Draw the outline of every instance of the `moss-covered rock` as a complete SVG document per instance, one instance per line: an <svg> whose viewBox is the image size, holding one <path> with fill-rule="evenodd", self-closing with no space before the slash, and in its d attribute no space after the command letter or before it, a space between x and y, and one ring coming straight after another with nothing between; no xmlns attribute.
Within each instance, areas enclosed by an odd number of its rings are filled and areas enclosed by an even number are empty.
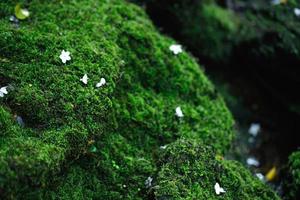
<svg viewBox="0 0 300 200"><path fill-rule="evenodd" d="M222 99L192 57L184 52L175 56L168 47L176 41L159 34L141 8L120 0L45 1L41 0L20 1L21 5L30 9L30 17L17 25L9 21L9 16L12 14L17 1L11 0L0 3L0 87L9 85L7 95L0 99L0 195L1 199L142 199L163 197L166 190L173 191L188 199L193 194L213 199L216 197L211 188L204 190L198 186L213 184L216 176L227 192L222 197L232 197L235 190L242 197L256 197L254 191L263 197L277 199L276 195L252 176L241 165L215 159L215 152L222 155L228 148L233 138L233 120ZM172 184L164 185L181 176L184 192L175 190ZM58 58L63 49L71 52L71 60L64 64ZM163 187L146 187L145 180L150 176L157 177L155 181ZM94 87L101 77L106 78L107 84L100 88ZM176 106L181 106L184 114L183 118L175 117ZM199 177L205 177L204 181L192 188L190 184ZM90 78L86 85L79 80L85 73ZM176 158L189 161L183 165L178 165ZM185 138L194 142L175 141L181 138ZM160 146L168 144L165 152ZM173 173L167 177L168 168ZM19 122L21 116L25 125ZM180 172L186 172L182 177Z"/></svg>
<svg viewBox="0 0 300 200"><path fill-rule="evenodd" d="M176 42L159 34L148 19L143 10L138 7L120 0L49 1L37 0L19 2L30 11L30 17L16 25L8 20L13 13L16 1L0 2L0 87L8 85L8 94L1 98L0 115L1 138L0 147L0 195L2 199L35 199L39 198L58 199L143 199L146 195L144 183L147 177L156 171L156 159L159 147L172 142L181 137L202 141L221 153L225 152L233 138L233 120L223 101L194 59L186 53L175 55L169 50L169 46ZM72 59L64 65L58 57L62 50L70 51ZM181 106L185 117L179 119L175 115L176 106ZM101 77L106 78L107 84L100 88L94 87ZM86 73L89 78L87 85L83 84L80 79ZM16 117L24 119L25 127L18 125Z"/></svg>
<svg viewBox="0 0 300 200"><path fill-rule="evenodd" d="M279 198L276 194L256 177L255 177L246 169L240 164L234 161L224 160L214 154L212 149L200 143L196 143L188 140L179 140L168 146L161 155L160 164L161 168L155 180L154 179L155 184L152 188L152 192L156 200L179 199L255 199L274 200ZM216 183L219 183L221 187L226 191L224 193L217 195L214 188Z"/></svg>
<svg viewBox="0 0 300 200"><path fill-rule="evenodd" d="M300 151L295 151L297 152L292 153L289 158L288 169L288 176L285 181L284 183L285 193L285 199L289 200L298 199L300 198Z"/></svg>

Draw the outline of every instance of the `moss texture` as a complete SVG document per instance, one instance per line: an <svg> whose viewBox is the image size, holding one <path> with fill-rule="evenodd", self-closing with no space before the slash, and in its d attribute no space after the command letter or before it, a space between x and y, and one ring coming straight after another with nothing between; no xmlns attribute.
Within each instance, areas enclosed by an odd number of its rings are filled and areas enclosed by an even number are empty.
<svg viewBox="0 0 300 200"><path fill-rule="evenodd" d="M285 193L285 199L289 200L298 199L300 198L300 151L295 151L297 152L292 153L289 158L288 169L288 176L284 183Z"/></svg>
<svg viewBox="0 0 300 200"><path fill-rule="evenodd" d="M159 200L176 199L250 199L265 199L274 200L279 198L274 192L258 179L253 177L247 169L246 169L240 164L234 161L223 160L218 156L216 157L212 149L202 144L187 140L178 140L168 147L162 154L160 162L161 169L158 174L153 191L155 198ZM214 186L217 182L223 187L226 193L218 195L215 193Z"/></svg>
<svg viewBox="0 0 300 200"><path fill-rule="evenodd" d="M11 0L0 3L0 80L1 86L9 85L9 94L0 99L0 126L1 130L0 149L0 199L142 199L151 198L151 189L145 187L145 181L148 177L164 170L164 166L158 164L161 145L170 144L180 138L186 138L207 145L218 154L222 154L228 149L233 138L233 120L222 99L192 57L184 52L176 56L169 51L169 46L176 41L159 34L148 19L143 10L138 7L121 0L85 0L47 1L41 0L19 1L23 7L27 7L31 14L28 19L20 22L18 26L8 21L13 12L16 1ZM64 49L70 51L72 60L63 65L59 58L60 52ZM176 106L181 106L185 116L179 120L175 115ZM107 80L107 84L99 89L94 86L103 77ZM79 79L87 72L90 81L85 86ZM25 127L19 126L15 119L20 116L24 119ZM255 179L247 175L254 183L251 188L260 191ZM179 145L178 154L182 150Z"/></svg>

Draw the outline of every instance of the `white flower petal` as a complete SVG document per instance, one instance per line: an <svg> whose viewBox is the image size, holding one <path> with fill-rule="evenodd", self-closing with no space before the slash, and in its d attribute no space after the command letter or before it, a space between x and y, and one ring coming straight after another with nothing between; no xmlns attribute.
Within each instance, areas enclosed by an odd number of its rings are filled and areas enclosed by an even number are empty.
<svg viewBox="0 0 300 200"><path fill-rule="evenodd" d="M294 8L294 13L298 18L300 15L300 9L298 8Z"/></svg>
<svg viewBox="0 0 300 200"><path fill-rule="evenodd" d="M29 17L30 13L27 9L21 9L21 12L26 18Z"/></svg>
<svg viewBox="0 0 300 200"><path fill-rule="evenodd" d="M85 75L79 80L85 84L89 83L88 82L88 78L87 74L83 74Z"/></svg>
<svg viewBox="0 0 300 200"><path fill-rule="evenodd" d="M252 123L250 126L250 129L249 127L248 133L255 137L260 132L261 128L260 124L256 123Z"/></svg>
<svg viewBox="0 0 300 200"><path fill-rule="evenodd" d="M175 110L175 115L180 118L185 116L183 114L183 113L181 109L181 107L177 107Z"/></svg>
<svg viewBox="0 0 300 200"><path fill-rule="evenodd" d="M264 175L260 173L256 173L255 175L262 181L266 180L265 179Z"/></svg>
<svg viewBox="0 0 300 200"><path fill-rule="evenodd" d="M259 161L255 158L253 157L249 157L246 162L247 162L248 165L258 167L260 165Z"/></svg>
<svg viewBox="0 0 300 200"><path fill-rule="evenodd" d="M216 194L219 195L222 193L223 193L227 192L221 187L220 187L219 183L216 183L214 187Z"/></svg>
<svg viewBox="0 0 300 200"><path fill-rule="evenodd" d="M0 90L0 97L4 97L7 93L8 95L7 87L9 86L4 86L6 87L1 87Z"/></svg>
<svg viewBox="0 0 300 200"><path fill-rule="evenodd" d="M106 82L105 78L101 78L100 80L101 81L97 83L96 86L97 88L101 87L106 84Z"/></svg>
<svg viewBox="0 0 300 200"><path fill-rule="evenodd" d="M182 46L177 44L174 44L170 46L169 49L171 51L176 55L180 53L182 53Z"/></svg>
<svg viewBox="0 0 300 200"><path fill-rule="evenodd" d="M150 188L152 185L153 178L152 177L148 177L145 182L145 184L146 188Z"/></svg>
<svg viewBox="0 0 300 200"><path fill-rule="evenodd" d="M70 53L70 52L63 50L62 51L59 57L60 57L61 61L65 64L66 62L71 60Z"/></svg>

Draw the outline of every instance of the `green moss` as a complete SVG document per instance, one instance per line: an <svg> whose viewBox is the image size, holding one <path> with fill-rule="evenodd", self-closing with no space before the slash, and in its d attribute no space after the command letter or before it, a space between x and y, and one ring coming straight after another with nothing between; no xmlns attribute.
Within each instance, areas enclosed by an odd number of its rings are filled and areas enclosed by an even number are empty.
<svg viewBox="0 0 300 200"><path fill-rule="evenodd" d="M192 57L186 53L175 56L169 51L169 47L174 41L159 34L148 19L142 9L123 1L88 0L80 1L54 1L50 2L41 0L21 1L23 7L27 7L31 14L27 20L21 21L18 28L8 20L17 2L11 1L0 2L0 86L10 85L9 94L1 98L0 121L1 132L0 149L0 197L6 199L35 199L39 198L60 199L144 199L147 195L144 183L147 177L156 171L156 160L159 146L172 142L181 137L192 138L210 145L220 153L224 153L228 148L233 138L233 120L222 99ZM63 49L71 52L72 60L63 65L58 57ZM185 116L182 120L175 117L176 106L181 106ZM103 76L108 83L103 87L96 89L95 85ZM90 81L85 85L78 80L87 72ZM26 127L19 126L14 117L18 115L22 117Z"/></svg>
<svg viewBox="0 0 300 200"><path fill-rule="evenodd" d="M162 153L160 160L160 164L161 168L157 176L154 180L154 184L152 188L154 197L159 200L165 199L266 199L273 200L279 198L274 192L263 183L240 164L234 161L217 159L213 150L202 143L197 143L187 140L180 140L167 147ZM227 192L218 196L215 192L214 186L217 181L223 189Z"/></svg>
<svg viewBox="0 0 300 200"><path fill-rule="evenodd" d="M285 193L285 199L291 200L294 199L299 199L300 197L300 153L299 151L295 151L297 152L292 153L289 158L288 169L288 176L284 183Z"/></svg>
<svg viewBox="0 0 300 200"><path fill-rule="evenodd" d="M0 117L1 138L0 143L0 198L6 199L147 199L153 193L144 184L147 177L157 174L160 185L166 179L168 169L175 170L170 178L176 178L182 171L184 175L179 183L182 189L176 190L177 183L162 185L165 190L158 190L153 194L163 196L165 191L188 198L190 194L205 197L213 197L213 189L204 190L198 185L192 185L191 179L206 178L201 184L211 186L217 176L227 191L225 197L232 197L235 191L241 197L255 197L256 192L267 198L276 197L267 187L254 178L239 165L226 161L216 161L211 150L222 154L228 149L233 138L233 120L222 99L192 57L185 52L176 56L169 51L169 47L174 41L159 34L141 9L131 4L118 0L52 1L33 0L22 2L32 12L28 19L20 22L18 29L7 19L13 12L16 1L0 2L0 70L1 86L10 85L9 94L1 98ZM167 155L161 157L160 145L170 144L166 153L171 149L175 157L185 160L180 155L189 156L193 162L180 166L171 162ZM62 49L70 51L72 60L64 64L58 59ZM171 144L179 138L185 138L195 141L190 145L193 152L186 151L185 146L189 144L181 141ZM179 120L174 114L176 106L181 106L185 117ZM87 72L90 82L86 86L78 80ZM108 84L98 89L94 86L104 76ZM14 118L18 115L24 119L25 127L19 126ZM209 147L198 151L195 142ZM220 166L220 173L215 173L216 166ZM206 170L202 176L197 169ZM230 22L223 25L231 28ZM222 11L216 17L221 19ZM235 189L241 184L240 190Z"/></svg>

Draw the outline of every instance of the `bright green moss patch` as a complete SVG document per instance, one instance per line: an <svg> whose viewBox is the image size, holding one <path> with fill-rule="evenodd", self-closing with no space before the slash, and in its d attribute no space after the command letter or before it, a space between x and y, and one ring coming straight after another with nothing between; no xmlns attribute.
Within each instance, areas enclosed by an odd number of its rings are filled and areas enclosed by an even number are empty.
<svg viewBox="0 0 300 200"><path fill-rule="evenodd" d="M155 180L152 193L157 200L168 199L257 199L274 200L279 198L275 193L257 178L250 174L251 173L240 164L234 161L223 160L215 159L216 156L211 148L200 143L196 143L188 140L180 140L167 147L162 153L160 160L160 164L161 168ZM226 192L219 195L216 194L214 186L218 182L222 188L223 187Z"/></svg>

